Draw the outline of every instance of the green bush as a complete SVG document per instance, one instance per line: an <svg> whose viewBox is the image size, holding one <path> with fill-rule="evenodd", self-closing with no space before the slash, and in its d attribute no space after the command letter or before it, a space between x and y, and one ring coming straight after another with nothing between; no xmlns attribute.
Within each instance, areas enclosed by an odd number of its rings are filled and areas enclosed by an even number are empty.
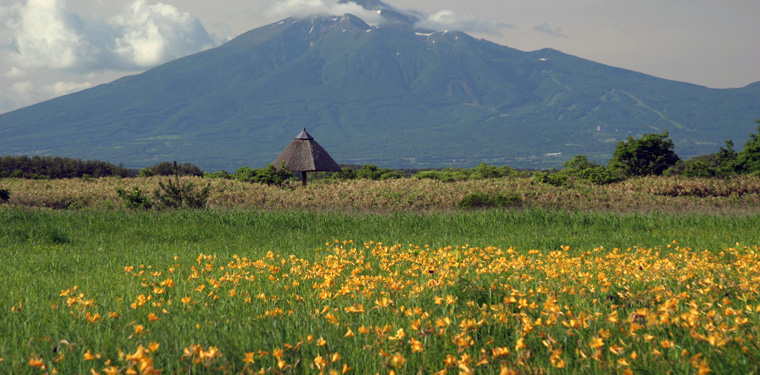
<svg viewBox="0 0 760 375"><path fill-rule="evenodd" d="M376 165L372 164L370 165L365 165L360 169L356 173L356 178L361 179L380 180L383 175L387 173L392 172L390 168L378 168Z"/></svg>
<svg viewBox="0 0 760 375"><path fill-rule="evenodd" d="M177 173L181 176L203 176L204 172L197 166L191 163L177 164L177 162L172 162L164 161L151 166L147 167L140 170L139 175L141 177L149 177L158 175L163 176L172 176Z"/></svg>
<svg viewBox="0 0 760 375"><path fill-rule="evenodd" d="M571 187L571 182L567 174L563 173L559 173L552 171L551 173L541 172L535 172L533 175L533 181L540 183L544 183L555 186L560 187Z"/></svg>
<svg viewBox="0 0 760 375"><path fill-rule="evenodd" d="M688 177L693 177L704 178L711 177L715 176L717 172L715 167L706 161L700 160L691 163L686 167L682 173L683 176Z"/></svg>
<svg viewBox="0 0 760 375"><path fill-rule="evenodd" d="M560 173L568 175L581 180L585 180L598 185L608 184L620 181L622 179L619 174L613 173L611 170L593 162L589 161L586 155L575 155L571 160L566 162L563 164L564 168Z"/></svg>
<svg viewBox="0 0 760 375"><path fill-rule="evenodd" d="M598 166L594 168L588 169L584 172L585 178L589 181L595 184L600 185L604 185L613 183L621 181L622 179L621 177L603 166Z"/></svg>
<svg viewBox="0 0 760 375"><path fill-rule="evenodd" d="M332 174L329 179L338 180L352 180L357 178L356 173L352 168L348 167L342 167L340 171L332 173Z"/></svg>
<svg viewBox="0 0 760 375"><path fill-rule="evenodd" d="M393 171L389 171L384 173L380 175L379 180L396 179L398 179L406 177L402 172L395 170Z"/></svg>
<svg viewBox="0 0 760 375"><path fill-rule="evenodd" d="M123 206L129 209L149 209L153 206L150 198L145 195L136 185L130 193L121 187L116 187L116 191L117 195L121 198Z"/></svg>
<svg viewBox="0 0 760 375"><path fill-rule="evenodd" d="M149 167L144 168L140 169L138 177L151 177L156 175L156 172L152 169Z"/></svg>
<svg viewBox="0 0 760 375"><path fill-rule="evenodd" d="M463 208L500 208L519 207L522 203L521 199L517 196L514 195L508 196L498 194L496 195L492 195L485 193L474 193L466 196L458 203L458 207Z"/></svg>
<svg viewBox="0 0 760 375"><path fill-rule="evenodd" d="M445 182L461 181L470 179L473 174L470 170L465 169L453 168L448 168L440 170L435 170L421 171L415 174L414 177L420 179L433 179Z"/></svg>
<svg viewBox="0 0 760 375"><path fill-rule="evenodd" d="M472 169L471 179L477 178L484 179L497 178L514 176L518 173L508 166L504 166L498 167L489 165L483 162L476 167Z"/></svg>
<svg viewBox="0 0 760 375"><path fill-rule="evenodd" d="M246 166L239 168L233 176L236 179L245 182L253 182L271 185L281 186L284 182L292 177L292 173L288 169L284 164L284 163L278 171L271 163L266 168L260 169L251 168Z"/></svg>
<svg viewBox="0 0 760 375"><path fill-rule="evenodd" d="M233 179L234 175L224 170L220 170L222 171L212 172L205 172L204 174L204 178L208 178L227 179Z"/></svg>

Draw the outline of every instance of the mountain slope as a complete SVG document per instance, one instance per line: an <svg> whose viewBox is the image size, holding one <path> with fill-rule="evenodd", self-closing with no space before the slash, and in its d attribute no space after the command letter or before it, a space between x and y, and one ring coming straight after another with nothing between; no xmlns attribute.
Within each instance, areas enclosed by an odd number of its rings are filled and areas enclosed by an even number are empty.
<svg viewBox="0 0 760 375"><path fill-rule="evenodd" d="M250 31L215 49L178 59L138 75L0 115L0 154L49 154L124 162L128 166L144 166L163 160L191 161L206 169L234 169L242 165L261 166L272 161L303 126L341 163L376 163L388 166L468 166L484 161L518 167L542 167L556 165L576 154L588 154L593 160L606 161L618 140L648 132L670 131L681 157L714 152L728 138L741 145L754 129L754 120L760 117L760 84L739 89L719 90L666 80L577 58L551 49L524 52L473 38L461 32L421 32L412 30L408 16L396 14L397 22L375 28L353 16L285 20Z"/></svg>

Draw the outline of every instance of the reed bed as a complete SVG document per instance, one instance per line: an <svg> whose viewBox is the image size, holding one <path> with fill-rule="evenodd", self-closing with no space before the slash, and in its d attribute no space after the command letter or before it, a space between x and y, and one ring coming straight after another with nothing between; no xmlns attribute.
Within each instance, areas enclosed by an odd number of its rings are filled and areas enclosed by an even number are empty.
<svg viewBox="0 0 760 375"><path fill-rule="evenodd" d="M340 181L315 181L305 188L292 181L281 187L229 180L183 177L182 182L190 182L200 187L210 183L211 191L207 207L234 209L304 209L358 211L405 211L454 210L465 196L475 193L501 194L520 198L523 207L529 208L621 212L690 212L751 214L760 211L760 176L743 176L726 179L706 179L675 177L651 177L630 179L619 183L601 186L578 183L571 187L557 187L522 178L510 178L448 182L426 179L405 179L378 181L364 180ZM130 190L135 186L148 194L158 188L160 177L121 179L117 178L49 180L0 179L0 187L10 190L11 198L7 205L21 207L120 209L121 203L116 194L116 188L121 187Z"/></svg>

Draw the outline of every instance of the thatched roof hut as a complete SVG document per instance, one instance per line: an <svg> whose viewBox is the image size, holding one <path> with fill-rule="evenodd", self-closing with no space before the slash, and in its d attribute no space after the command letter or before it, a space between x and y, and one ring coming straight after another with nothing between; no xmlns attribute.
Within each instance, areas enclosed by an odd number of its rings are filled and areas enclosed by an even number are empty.
<svg viewBox="0 0 760 375"><path fill-rule="evenodd" d="M306 172L325 171L340 171L341 169L324 148L317 143L312 136L308 134L304 128L295 138L273 162L274 167L279 169L283 162L291 172L302 172L302 182L305 187L307 181Z"/></svg>

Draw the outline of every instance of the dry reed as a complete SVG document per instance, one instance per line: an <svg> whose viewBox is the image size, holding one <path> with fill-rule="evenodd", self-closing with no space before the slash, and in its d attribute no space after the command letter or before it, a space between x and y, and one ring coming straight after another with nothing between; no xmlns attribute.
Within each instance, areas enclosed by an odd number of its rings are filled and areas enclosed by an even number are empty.
<svg viewBox="0 0 760 375"><path fill-rule="evenodd" d="M622 212L666 212L743 213L750 214L760 212L760 176L744 176L729 179L706 179L675 177L651 177L630 179L619 183L603 186L577 183L571 188L553 186L535 182L531 179L513 178L448 182L426 179L327 181L317 181L304 188L294 180L281 187L229 180L182 177L183 182L192 182L198 187L211 183L211 193L208 203L209 208L248 209L306 209L360 211L429 211L457 209L457 203L468 194L479 193L497 194L520 197L524 207L551 209ZM116 193L116 186L130 190L135 186L150 196L163 177L121 179L117 178L48 180L0 179L0 187L11 191L11 200L4 205L20 207L46 207L55 209L76 208L121 208L121 202Z"/></svg>

